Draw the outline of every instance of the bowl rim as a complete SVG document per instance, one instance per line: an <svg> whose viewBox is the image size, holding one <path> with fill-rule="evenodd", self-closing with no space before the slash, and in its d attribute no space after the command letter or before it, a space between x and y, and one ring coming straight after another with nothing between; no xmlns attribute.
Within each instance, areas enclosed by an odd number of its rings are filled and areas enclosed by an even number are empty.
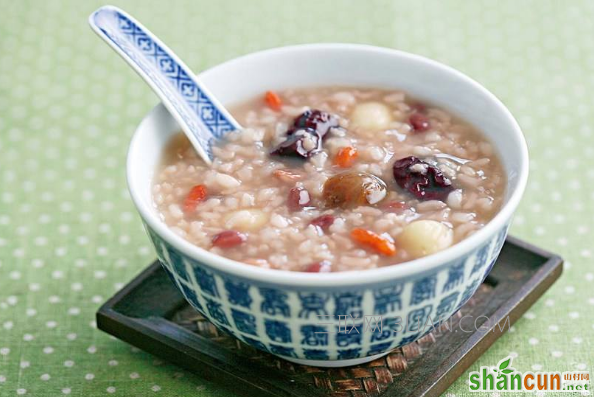
<svg viewBox="0 0 594 397"><path fill-rule="evenodd" d="M360 51L362 54L372 52L423 62L446 73L452 74L468 83L475 90L479 91L499 109L512 127L517 143L521 145L520 149L521 155L517 183L508 200L494 217L482 228L467 238L438 253L398 264L373 269L348 271L332 273L311 273L261 268L217 255L191 243L174 233L158 216L153 208L144 201L135 187L138 182L132 174L135 148L141 143L146 124L156 117L161 104L152 109L143 119L134 132L127 155L126 173L129 191L135 206L144 222L165 241L185 255L214 269L250 280L285 285L314 287L356 285L383 282L392 279L400 279L428 272L465 256L485 242L507 224L511 218L521 199L527 183L528 173L528 151L525 139L517 122L511 113L497 97L476 81L453 68L429 58L395 49L358 44L330 43L318 43L287 46L258 51L223 62L204 71L198 76L205 76L215 69L251 59L251 58L311 49L316 50L324 49L333 50Z"/></svg>

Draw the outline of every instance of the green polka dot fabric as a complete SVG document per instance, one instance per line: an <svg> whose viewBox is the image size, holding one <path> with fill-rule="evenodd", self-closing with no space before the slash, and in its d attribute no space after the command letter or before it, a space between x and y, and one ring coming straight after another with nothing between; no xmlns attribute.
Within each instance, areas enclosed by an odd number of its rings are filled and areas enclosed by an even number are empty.
<svg viewBox="0 0 594 397"><path fill-rule="evenodd" d="M0 395L152 396L229 396L233 393L97 331L93 316L100 305L155 258L129 197L125 182L125 157L130 137L139 121L158 101L149 89L87 26L87 16L103 3L92 1L24 1L0 0L0 295ZM565 274L522 319L472 366L493 365L509 354L515 357L513 365L520 370L591 370L594 363L594 230L594 126L594 2L541 0L423 1L179 1L153 2L139 1L114 1L152 29L197 71L231 58L265 48L307 42L352 42L385 46L421 54L453 66L481 82L507 104L525 132L531 155L531 174L528 188L511 229L513 234L566 257ZM466 374L453 384L446 396L469 396Z"/></svg>

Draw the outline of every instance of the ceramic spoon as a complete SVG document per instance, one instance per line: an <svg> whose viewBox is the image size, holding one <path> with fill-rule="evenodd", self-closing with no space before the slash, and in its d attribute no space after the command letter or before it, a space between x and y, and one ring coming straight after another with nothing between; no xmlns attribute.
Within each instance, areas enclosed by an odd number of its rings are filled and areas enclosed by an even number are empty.
<svg viewBox="0 0 594 397"><path fill-rule="evenodd" d="M200 82L187 66L166 46L152 33L132 17L117 7L104 5L89 16L89 22L93 30L115 50L148 84L159 97L171 114L179 124L199 155L210 165L212 159L211 145L227 133L242 128L229 113Z"/></svg>

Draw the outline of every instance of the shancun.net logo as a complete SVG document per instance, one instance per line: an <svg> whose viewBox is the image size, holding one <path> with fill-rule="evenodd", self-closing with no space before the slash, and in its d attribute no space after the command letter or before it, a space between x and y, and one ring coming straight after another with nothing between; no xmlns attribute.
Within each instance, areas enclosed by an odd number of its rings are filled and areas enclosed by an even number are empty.
<svg viewBox="0 0 594 397"><path fill-rule="evenodd" d="M496 391L501 392L530 392L547 391L570 392L579 392L583 395L590 395L589 373L581 371L563 372L527 372L521 373L512 367L512 357L507 357L498 363L498 367L481 367L479 371L472 371L469 375L469 387L470 391L481 392Z"/></svg>

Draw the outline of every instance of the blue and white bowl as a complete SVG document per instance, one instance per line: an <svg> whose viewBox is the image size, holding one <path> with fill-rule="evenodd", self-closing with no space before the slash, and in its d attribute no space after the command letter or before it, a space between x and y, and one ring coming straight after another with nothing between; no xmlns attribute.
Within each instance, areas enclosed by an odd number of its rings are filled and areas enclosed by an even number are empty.
<svg viewBox="0 0 594 397"><path fill-rule="evenodd" d="M255 97L267 89L325 86L359 86L403 89L418 98L445 108L479 127L493 142L501 156L508 180L504 206L491 222L467 239L439 253L399 265L370 270L323 274L300 273L258 268L215 255L186 241L172 232L159 218L151 197L152 178L167 142L180 128L161 104L149 113L135 132L128 155L127 173L130 192L163 265L191 305L221 329L252 346L298 363L320 366L348 366L370 361L396 348L416 340L429 331L428 324L446 320L471 297L490 270L504 242L512 215L522 196L528 176L528 152L520 128L510 113L496 97L479 84L453 69L426 58L389 49L347 44L317 44L287 47L255 53L226 62L201 74L200 79L223 104L231 104Z"/></svg>

